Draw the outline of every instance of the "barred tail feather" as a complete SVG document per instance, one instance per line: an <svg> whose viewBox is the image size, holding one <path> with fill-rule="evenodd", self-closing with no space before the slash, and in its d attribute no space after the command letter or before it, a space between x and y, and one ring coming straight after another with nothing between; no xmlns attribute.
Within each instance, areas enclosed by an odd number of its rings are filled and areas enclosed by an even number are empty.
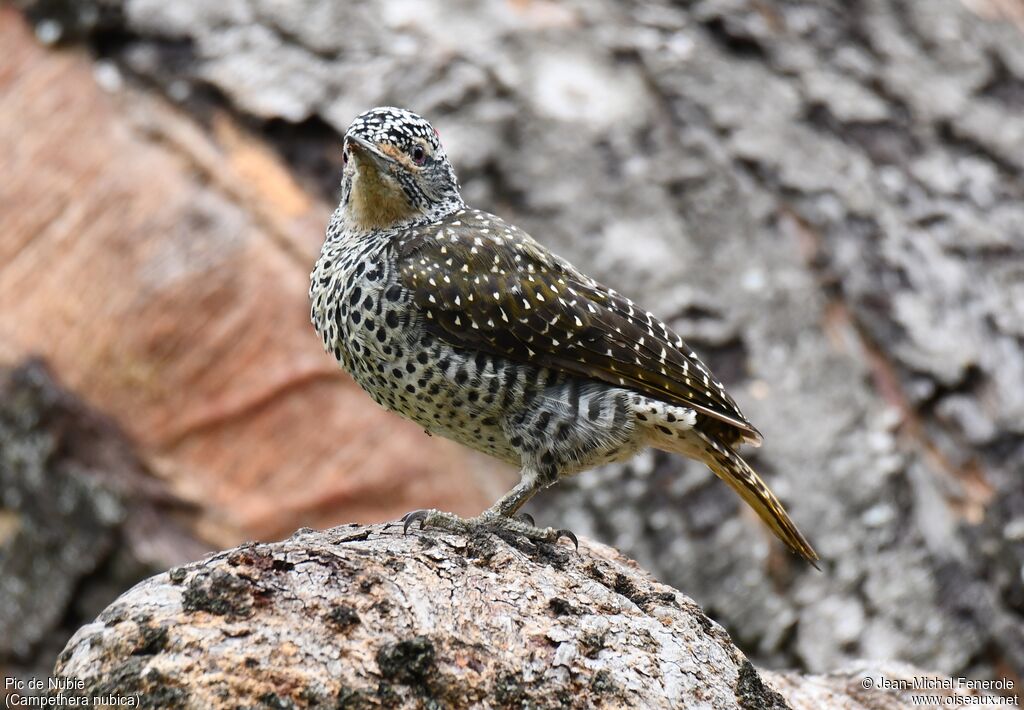
<svg viewBox="0 0 1024 710"><path fill-rule="evenodd" d="M727 446L720 445L700 431L696 432L706 445L703 461L715 474L737 492L782 542L817 568L818 555L794 524L780 502L754 470L734 451Z"/></svg>

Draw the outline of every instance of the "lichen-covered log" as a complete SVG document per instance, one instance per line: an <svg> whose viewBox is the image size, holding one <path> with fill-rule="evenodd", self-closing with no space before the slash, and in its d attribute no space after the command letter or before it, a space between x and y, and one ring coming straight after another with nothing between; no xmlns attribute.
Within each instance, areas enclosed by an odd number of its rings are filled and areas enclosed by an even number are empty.
<svg viewBox="0 0 1024 710"><path fill-rule="evenodd" d="M153 577L132 589L73 637L57 663L56 675L84 682L83 694L138 696L142 706L201 708L268 707L580 707L823 708L900 707L898 697L846 690L856 685L848 674L808 681L798 676L771 676L755 669L723 629L682 593L653 580L634 563L605 546L583 540L578 554L571 546L532 545L483 533L468 538L433 532L403 535L400 528L346 526L323 532L302 530L282 543L245 545ZM864 668L857 679L878 670Z"/></svg>

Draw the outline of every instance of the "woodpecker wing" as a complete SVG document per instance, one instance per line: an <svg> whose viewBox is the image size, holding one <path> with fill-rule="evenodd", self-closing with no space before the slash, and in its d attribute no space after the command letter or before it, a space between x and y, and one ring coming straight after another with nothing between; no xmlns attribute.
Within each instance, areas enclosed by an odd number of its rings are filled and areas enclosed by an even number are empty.
<svg viewBox="0 0 1024 710"><path fill-rule="evenodd" d="M733 400L691 349L658 318L576 270L571 264L547 251L523 231L488 213L466 209L438 222L409 232L396 242L401 281L424 314L427 331L459 347L483 351L632 389L652 398L688 407L733 427L744 440L759 445L762 436L745 418Z"/></svg>

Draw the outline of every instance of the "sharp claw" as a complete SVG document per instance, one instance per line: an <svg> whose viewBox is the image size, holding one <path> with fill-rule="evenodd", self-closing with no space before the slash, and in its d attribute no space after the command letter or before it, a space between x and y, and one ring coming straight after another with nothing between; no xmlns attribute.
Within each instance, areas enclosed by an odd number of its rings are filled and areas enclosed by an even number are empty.
<svg viewBox="0 0 1024 710"><path fill-rule="evenodd" d="M424 521L429 515L429 511L423 510L416 510L405 515L401 520L403 524L403 535L407 533L410 526L418 520L420 523L420 529L423 530Z"/></svg>
<svg viewBox="0 0 1024 710"><path fill-rule="evenodd" d="M556 536L555 541L557 542L560 538L564 537L572 541L574 545L577 552L578 552L579 545L577 537L572 531L565 529L560 529L556 531Z"/></svg>
<svg viewBox="0 0 1024 710"><path fill-rule="evenodd" d="M516 516L516 519L520 520L527 523L530 527L535 527L535 520L533 516L528 513L521 513Z"/></svg>

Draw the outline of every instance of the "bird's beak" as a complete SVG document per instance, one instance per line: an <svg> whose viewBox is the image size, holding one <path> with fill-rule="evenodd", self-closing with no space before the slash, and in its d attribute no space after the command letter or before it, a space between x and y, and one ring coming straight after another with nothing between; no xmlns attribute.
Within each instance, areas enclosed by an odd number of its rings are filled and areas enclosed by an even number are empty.
<svg viewBox="0 0 1024 710"><path fill-rule="evenodd" d="M373 163L378 169L385 170L394 160L382 152L374 145L365 139L355 135L350 135L346 139L350 149L357 158L366 159Z"/></svg>

